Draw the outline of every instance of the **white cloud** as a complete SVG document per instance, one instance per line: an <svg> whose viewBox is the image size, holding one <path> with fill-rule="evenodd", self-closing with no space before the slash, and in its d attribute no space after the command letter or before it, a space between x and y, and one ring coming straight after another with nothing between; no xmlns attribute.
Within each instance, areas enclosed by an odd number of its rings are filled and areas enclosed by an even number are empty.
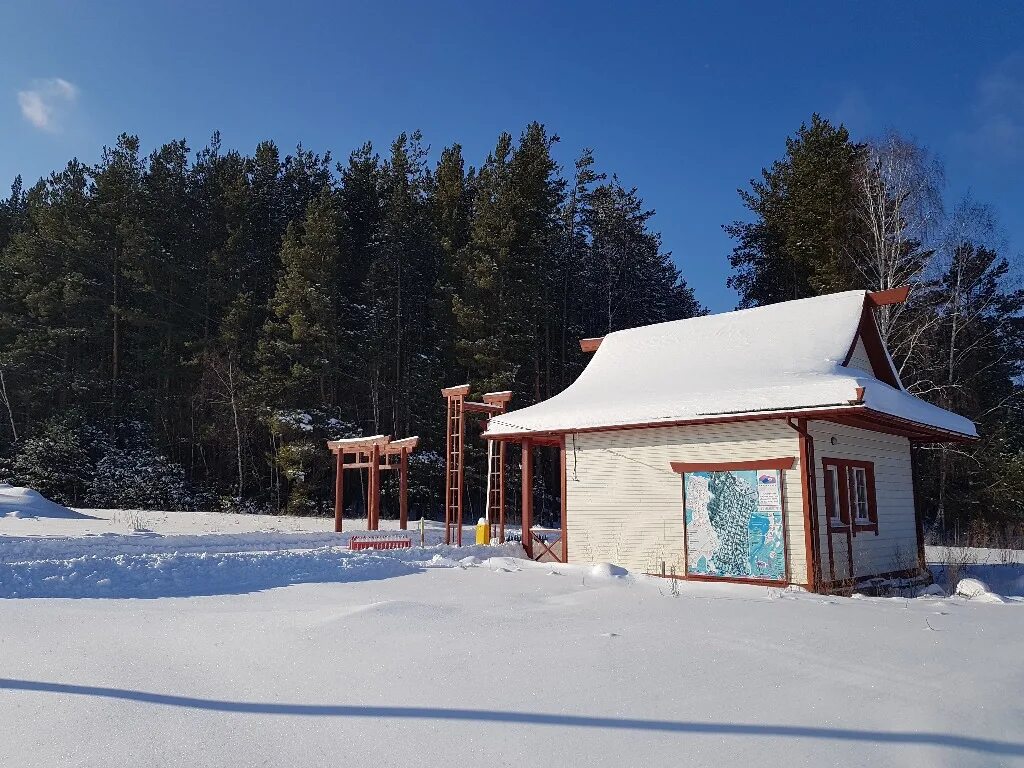
<svg viewBox="0 0 1024 768"><path fill-rule="evenodd" d="M58 132L63 119L77 100L78 88L72 83L62 78L34 79L30 88L17 92L17 98L23 117L37 128L51 132Z"/></svg>

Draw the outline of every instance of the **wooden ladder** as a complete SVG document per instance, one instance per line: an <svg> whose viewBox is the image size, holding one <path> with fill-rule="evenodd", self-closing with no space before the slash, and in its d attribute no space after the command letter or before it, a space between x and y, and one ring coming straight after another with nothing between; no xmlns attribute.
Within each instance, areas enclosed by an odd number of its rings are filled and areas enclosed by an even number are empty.
<svg viewBox="0 0 1024 768"><path fill-rule="evenodd" d="M464 395L447 395L447 459L445 520L446 524L445 537L446 544L462 545L462 527L464 460L463 450L465 433L464 414Z"/></svg>
<svg viewBox="0 0 1024 768"><path fill-rule="evenodd" d="M492 540L497 539L499 543L503 543L505 523L504 516L504 483L505 445L503 441L488 441L489 477L489 497L487 501L487 519L490 526L490 536Z"/></svg>

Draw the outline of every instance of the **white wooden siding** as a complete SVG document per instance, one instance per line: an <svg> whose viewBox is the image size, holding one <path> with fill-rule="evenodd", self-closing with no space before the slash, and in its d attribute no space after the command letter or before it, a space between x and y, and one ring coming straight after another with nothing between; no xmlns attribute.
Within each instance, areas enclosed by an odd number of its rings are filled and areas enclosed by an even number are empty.
<svg viewBox="0 0 1024 768"><path fill-rule="evenodd" d="M828 458L873 462L878 516L878 536L869 531L858 533L852 540L854 576L858 578L915 567L917 563L917 538L910 450L910 444L907 438L820 421L813 421L807 426L814 441L815 471L823 579L830 580L827 537L828 523L824 495L822 460ZM836 537L837 557L846 557L845 542ZM845 574L847 567L838 563L837 574ZM834 436L836 445L830 444Z"/></svg>
<svg viewBox="0 0 1024 768"><path fill-rule="evenodd" d="M865 347L862 338L858 335L853 351L846 367L861 370L871 375L874 375L872 366Z"/></svg>
<svg viewBox="0 0 1024 768"><path fill-rule="evenodd" d="M569 562L613 562L634 571L659 573L663 561L667 572L674 567L677 574L685 574L683 533L682 476L671 471L671 461L704 462L740 461L793 456L796 460L793 469L783 472L787 534L787 555L792 583L806 583L806 565L798 434L781 419L727 424L665 427L582 433L567 437L567 533Z"/></svg>

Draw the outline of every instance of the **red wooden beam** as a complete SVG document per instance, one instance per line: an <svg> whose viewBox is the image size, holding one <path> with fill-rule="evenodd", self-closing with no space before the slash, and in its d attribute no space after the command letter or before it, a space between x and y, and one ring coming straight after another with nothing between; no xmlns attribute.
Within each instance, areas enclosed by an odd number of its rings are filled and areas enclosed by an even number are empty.
<svg viewBox="0 0 1024 768"><path fill-rule="evenodd" d="M904 286L885 290L875 291L867 293L867 300L876 308L888 305L897 304L905 302L909 296L910 286Z"/></svg>
<svg viewBox="0 0 1024 768"><path fill-rule="evenodd" d="M487 393L482 396L484 403L495 405L502 404L507 404L512 399L513 393L510 391L497 392Z"/></svg>
<svg viewBox="0 0 1024 768"><path fill-rule="evenodd" d="M440 389L443 397L465 397L470 391L470 384L465 384Z"/></svg>
<svg viewBox="0 0 1024 768"><path fill-rule="evenodd" d="M368 520L368 530L378 530L381 494L380 496L380 446L374 445L371 452L371 465L369 468L369 481Z"/></svg>
<svg viewBox="0 0 1024 768"><path fill-rule="evenodd" d="M565 437L563 434L560 447L560 493L561 501L560 505L561 521L561 533L562 555L560 559L561 563L568 563L567 528L567 465L566 442Z"/></svg>
<svg viewBox="0 0 1024 768"><path fill-rule="evenodd" d="M593 338L580 339L579 343L581 350L585 353L595 353L603 341L603 337L597 337Z"/></svg>
<svg viewBox="0 0 1024 768"><path fill-rule="evenodd" d="M336 496L335 503L335 532L338 533L342 532L343 506L343 500L344 490L343 479L344 475L343 464L344 454L338 451L337 456L336 475L335 492Z"/></svg>
<svg viewBox="0 0 1024 768"><path fill-rule="evenodd" d="M470 412L483 413L493 415L504 413L505 409L503 405L495 404L471 402L468 401L463 403L464 412Z"/></svg>
<svg viewBox="0 0 1024 768"><path fill-rule="evenodd" d="M407 530L408 526L408 485L407 481L408 469L408 449L402 448L399 470L400 518L400 530Z"/></svg>
<svg viewBox="0 0 1024 768"><path fill-rule="evenodd" d="M533 508L533 482L532 445L529 437L522 440L522 465L521 469L522 491L522 544L528 556L532 559L533 555L532 536L530 530L532 526Z"/></svg>
<svg viewBox="0 0 1024 768"><path fill-rule="evenodd" d="M795 458L791 456L756 460L724 462L670 462L673 471L680 474L690 472L720 472L738 470L790 470L794 466Z"/></svg>

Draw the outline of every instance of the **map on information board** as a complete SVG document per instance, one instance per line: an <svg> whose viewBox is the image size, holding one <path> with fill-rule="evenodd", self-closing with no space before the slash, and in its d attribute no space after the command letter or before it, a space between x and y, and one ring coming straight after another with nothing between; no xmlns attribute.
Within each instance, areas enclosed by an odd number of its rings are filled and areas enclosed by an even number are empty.
<svg viewBox="0 0 1024 768"><path fill-rule="evenodd" d="M782 511L781 474L780 470L736 470L720 472L688 472L684 474L684 489L687 556L687 573L694 575L715 576L724 578L784 580L786 572Z"/></svg>

